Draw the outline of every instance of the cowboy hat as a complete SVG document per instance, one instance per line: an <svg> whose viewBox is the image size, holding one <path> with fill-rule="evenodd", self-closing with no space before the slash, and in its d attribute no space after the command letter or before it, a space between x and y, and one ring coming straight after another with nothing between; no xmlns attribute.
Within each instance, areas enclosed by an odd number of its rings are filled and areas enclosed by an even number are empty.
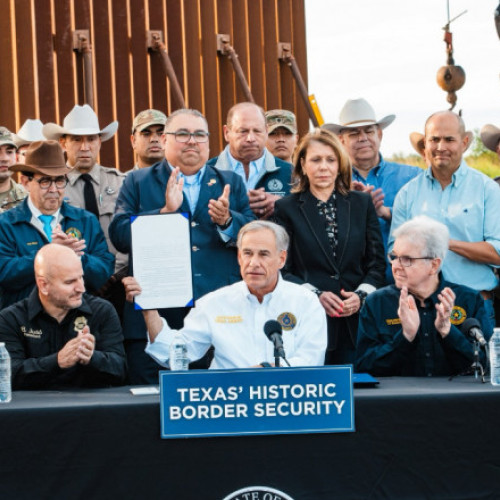
<svg viewBox="0 0 500 500"><path fill-rule="evenodd" d="M27 119L17 133L12 135L15 143L18 148L23 146L28 145L32 142L37 141L41 141L46 140L42 132L43 123L38 119Z"/></svg>
<svg viewBox="0 0 500 500"><path fill-rule="evenodd" d="M52 176L58 176L65 175L72 170L66 164L63 151L60 145L57 141L48 140L46 141L38 141L32 142L26 151L25 160L25 164L15 164L8 168L9 170Z"/></svg>
<svg viewBox="0 0 500 500"><path fill-rule="evenodd" d="M500 138L500 129L493 125L489 124L483 126L480 132L480 137L483 143L486 147L492 151L496 152L497 148Z"/></svg>
<svg viewBox="0 0 500 500"><path fill-rule="evenodd" d="M343 129L360 127L373 125L377 125L382 129L384 129L394 121L396 115L389 115L379 120L376 119L374 110L370 104L364 99L360 98L347 101L339 114L339 124L325 124L326 129L338 135Z"/></svg>
<svg viewBox="0 0 500 500"><path fill-rule="evenodd" d="M54 123L48 123L44 125L42 131L44 136L48 139L57 140L64 135L99 135L102 141L110 139L116 132L118 128L118 122L114 121L101 130L99 126L97 115L89 105L86 104L82 106L76 105L64 119L62 127Z"/></svg>
<svg viewBox="0 0 500 500"><path fill-rule="evenodd" d="M424 153L425 145L424 143L425 135L417 132L411 132L410 135L410 141L413 147L421 156L425 158L425 151ZM470 146L472 144L474 135L470 130L465 133L469 140L466 149L467 150ZM500 134L500 129L499 132Z"/></svg>

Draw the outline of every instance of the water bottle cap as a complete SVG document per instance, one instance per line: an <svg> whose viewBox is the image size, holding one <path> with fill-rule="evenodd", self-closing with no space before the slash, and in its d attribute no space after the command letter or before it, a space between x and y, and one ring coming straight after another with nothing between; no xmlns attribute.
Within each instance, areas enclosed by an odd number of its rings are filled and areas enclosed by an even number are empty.
<svg viewBox="0 0 500 500"><path fill-rule="evenodd" d="M5 343L4 342L0 342L0 347L5 347Z"/></svg>

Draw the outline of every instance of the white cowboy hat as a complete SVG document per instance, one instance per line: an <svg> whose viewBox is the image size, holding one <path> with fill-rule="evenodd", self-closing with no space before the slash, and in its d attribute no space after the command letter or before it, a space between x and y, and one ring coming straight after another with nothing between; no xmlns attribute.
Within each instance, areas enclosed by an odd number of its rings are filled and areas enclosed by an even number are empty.
<svg viewBox="0 0 500 500"><path fill-rule="evenodd" d="M29 144L36 141L42 141L46 139L42 133L43 123L38 119L27 119L17 133L12 135L15 143L18 148Z"/></svg>
<svg viewBox="0 0 500 500"><path fill-rule="evenodd" d="M325 128L330 131L339 134L341 130L348 128L362 127L364 126L377 125L382 129L384 129L394 121L396 115L389 115L379 120L376 119L374 110L370 104L364 99L360 98L347 101L339 114L339 124L326 124Z"/></svg>
<svg viewBox="0 0 500 500"><path fill-rule="evenodd" d="M425 158L425 135L417 132L411 132L409 138L410 136L410 141L413 147L421 156ZM473 141L474 136L471 131L466 131L466 134L469 140L467 145L466 150L470 147ZM500 134L500 129L499 132Z"/></svg>
<svg viewBox="0 0 500 500"><path fill-rule="evenodd" d="M110 139L116 132L118 128L118 122L114 121L101 130L99 126L97 115L89 105L86 104L82 106L76 105L64 119L62 127L54 123L48 123L43 126L42 132L47 139L57 140L64 135L100 135L102 142Z"/></svg>
<svg viewBox="0 0 500 500"><path fill-rule="evenodd" d="M492 151L496 152L497 148L500 138L500 129L493 125L489 124L483 126L480 132L480 136L483 143L486 147Z"/></svg>

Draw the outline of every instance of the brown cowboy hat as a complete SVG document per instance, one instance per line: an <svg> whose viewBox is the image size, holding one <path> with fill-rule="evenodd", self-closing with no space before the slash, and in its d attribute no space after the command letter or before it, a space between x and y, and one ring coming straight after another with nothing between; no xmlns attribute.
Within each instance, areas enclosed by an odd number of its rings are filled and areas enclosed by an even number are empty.
<svg viewBox="0 0 500 500"><path fill-rule="evenodd" d="M25 158L25 164L16 164L9 167L9 170L17 172L26 172L43 175L55 176L65 175L72 170L66 164L63 151L61 147L57 141L49 140L47 141L38 141L34 142L27 148Z"/></svg>

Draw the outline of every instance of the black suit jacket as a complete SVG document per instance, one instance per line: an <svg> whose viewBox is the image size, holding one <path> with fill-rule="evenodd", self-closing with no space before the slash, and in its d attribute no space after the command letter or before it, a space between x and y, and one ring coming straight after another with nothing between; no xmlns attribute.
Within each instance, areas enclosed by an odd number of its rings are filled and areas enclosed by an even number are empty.
<svg viewBox="0 0 500 500"><path fill-rule="evenodd" d="M337 208L338 236L337 258L334 257L325 229L325 222L317 209L317 199L308 191L290 195L276 202L274 216L275 221L286 229L290 237L290 244L287 262L284 269L284 278L300 284L309 283L322 291L330 291L340 296L340 290L355 291L361 283L366 283L378 288L384 285L385 261L383 245L379 222L370 195L366 193L351 191L345 197L338 193L336 198ZM352 340L355 344L358 318L357 314L347 318L347 323ZM335 345L332 318L329 318L330 348Z"/></svg>

